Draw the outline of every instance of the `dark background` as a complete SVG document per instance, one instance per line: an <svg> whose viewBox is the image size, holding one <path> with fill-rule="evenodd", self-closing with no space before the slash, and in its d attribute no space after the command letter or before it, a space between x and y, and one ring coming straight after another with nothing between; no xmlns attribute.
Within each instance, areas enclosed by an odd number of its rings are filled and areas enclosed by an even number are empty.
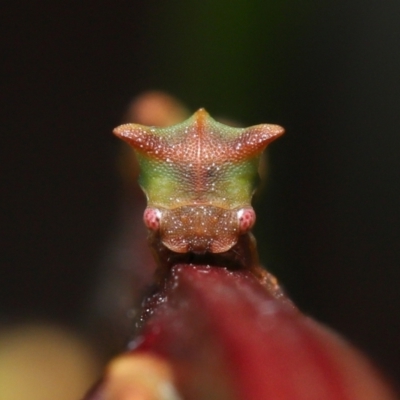
<svg viewBox="0 0 400 400"><path fill-rule="evenodd" d="M397 381L400 377L400 292L400 215L399 211L400 177L400 2L385 0L319 2L217 1L156 1L152 2L126 1L100 2L2 2L1 25L1 266L0 315L3 325L35 317L79 327L83 326L98 282L104 251L117 229L122 187L115 164L121 146L109 132L118 124L130 99L147 89L165 89L188 104L192 110L205 106L211 114L232 117L246 124L266 122L283 124L288 133L269 148L270 171L266 194L256 205L260 216L256 232L264 263L278 276L301 309L340 332L368 354Z"/></svg>

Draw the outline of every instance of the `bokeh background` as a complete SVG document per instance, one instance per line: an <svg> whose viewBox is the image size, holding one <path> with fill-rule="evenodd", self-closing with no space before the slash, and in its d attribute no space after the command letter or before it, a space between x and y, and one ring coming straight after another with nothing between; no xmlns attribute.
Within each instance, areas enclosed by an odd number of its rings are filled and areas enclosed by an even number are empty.
<svg viewBox="0 0 400 400"><path fill-rule="evenodd" d="M259 216L256 232L264 264L280 278L290 295L303 311L341 333L374 360L396 383L400 378L400 195L400 2L387 0L287 1L244 0L162 1L116 1L110 2L4 1L1 13L1 152L0 333L34 324L49 324L89 343L98 365L126 339L126 326L132 323L125 309L124 329L119 335L114 306L129 304L113 297L130 298L115 276L127 276L113 256L123 224L124 188L117 166L122 146L109 132L120 122L130 100L147 89L165 90L181 99L192 111L203 106L214 116L233 118L247 125L265 122L280 123L288 132L269 148L269 180L256 204ZM108 321L117 332L107 332ZM8 348L9 335L0 348ZM111 280L114 289L106 289Z"/></svg>

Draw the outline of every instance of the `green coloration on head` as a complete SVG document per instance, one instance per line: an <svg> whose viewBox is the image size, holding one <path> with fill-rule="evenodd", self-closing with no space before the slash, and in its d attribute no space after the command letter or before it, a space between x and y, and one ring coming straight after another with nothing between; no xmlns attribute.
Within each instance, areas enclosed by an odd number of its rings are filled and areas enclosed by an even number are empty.
<svg viewBox="0 0 400 400"><path fill-rule="evenodd" d="M256 180L259 158L266 145L284 132L278 125L259 125L248 128L235 128L220 123L211 118L205 110L199 109L192 117L178 125L165 128L146 127L133 124L122 125L113 132L133 146L138 157L141 170L140 183L148 199L148 206L157 207L169 210L188 205L210 205L229 210L250 206Z"/></svg>

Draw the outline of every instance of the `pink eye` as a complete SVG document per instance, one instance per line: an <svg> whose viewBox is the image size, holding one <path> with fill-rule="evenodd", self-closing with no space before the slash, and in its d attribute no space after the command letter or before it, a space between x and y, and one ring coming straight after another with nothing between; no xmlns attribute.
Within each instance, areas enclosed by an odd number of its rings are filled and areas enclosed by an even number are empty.
<svg viewBox="0 0 400 400"><path fill-rule="evenodd" d="M149 207L145 209L143 217L144 222L147 227L152 230L155 231L159 230L160 224L161 215L161 211L158 209Z"/></svg>
<svg viewBox="0 0 400 400"><path fill-rule="evenodd" d="M251 208L243 208L238 211L237 216L238 214L239 224L239 232L241 233L245 233L251 229L255 223L256 217L254 210Z"/></svg>

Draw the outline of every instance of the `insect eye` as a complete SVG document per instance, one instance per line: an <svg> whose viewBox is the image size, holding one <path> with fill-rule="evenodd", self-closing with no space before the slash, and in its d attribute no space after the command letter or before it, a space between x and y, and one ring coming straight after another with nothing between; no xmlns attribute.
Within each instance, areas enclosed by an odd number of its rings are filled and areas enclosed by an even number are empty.
<svg viewBox="0 0 400 400"><path fill-rule="evenodd" d="M245 233L250 230L253 226L255 222L256 218L255 212L254 212L253 208L243 208L238 211L237 214L239 222L239 232L241 233Z"/></svg>
<svg viewBox="0 0 400 400"><path fill-rule="evenodd" d="M143 218L144 222L147 227L148 228L154 231L155 231L159 230L161 217L161 212L159 209L155 208L147 207L144 212Z"/></svg>

